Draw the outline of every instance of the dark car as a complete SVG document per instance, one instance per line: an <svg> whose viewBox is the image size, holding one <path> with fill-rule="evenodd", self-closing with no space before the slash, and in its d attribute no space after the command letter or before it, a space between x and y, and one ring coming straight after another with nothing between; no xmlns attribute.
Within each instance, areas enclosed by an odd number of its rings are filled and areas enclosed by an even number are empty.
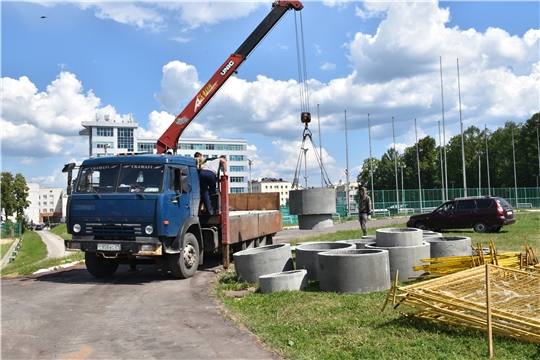
<svg viewBox="0 0 540 360"><path fill-rule="evenodd" d="M43 228L44 227L40 224L36 224L38 225L35 225L35 230L42 230Z"/></svg>
<svg viewBox="0 0 540 360"><path fill-rule="evenodd" d="M411 216L407 223L407 227L412 227L439 231L445 229L452 229L473 228L477 233L494 232L499 232L503 226L513 224L516 222L513 210L509 203L504 198L485 196L483 197L470 197L458 198L448 201L436 208L433 212Z"/></svg>

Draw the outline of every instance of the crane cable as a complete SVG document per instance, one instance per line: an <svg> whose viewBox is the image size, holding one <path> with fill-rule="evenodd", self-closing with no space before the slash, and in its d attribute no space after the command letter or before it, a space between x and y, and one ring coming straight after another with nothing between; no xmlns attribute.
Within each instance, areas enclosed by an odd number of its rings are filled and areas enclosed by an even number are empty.
<svg viewBox="0 0 540 360"><path fill-rule="evenodd" d="M296 46L297 53L298 75L298 81L300 93L300 100L301 112L309 112L309 100L307 70L305 51L304 40L303 25L302 16L302 12L298 11L299 15L295 11L295 24Z"/></svg>

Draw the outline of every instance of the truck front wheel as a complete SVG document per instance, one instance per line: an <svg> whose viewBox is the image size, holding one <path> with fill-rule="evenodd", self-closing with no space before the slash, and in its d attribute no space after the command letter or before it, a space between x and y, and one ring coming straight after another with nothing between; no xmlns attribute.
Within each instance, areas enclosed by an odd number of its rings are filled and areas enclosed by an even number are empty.
<svg viewBox="0 0 540 360"><path fill-rule="evenodd" d="M192 233L186 233L184 237L183 247L180 253L174 254L169 254L168 257L169 268L173 276L183 279L193 277L197 270L199 262L199 247L197 239Z"/></svg>
<svg viewBox="0 0 540 360"><path fill-rule="evenodd" d="M113 260L105 258L95 253L85 252L85 264L87 269L90 274L96 277L109 277L113 275L116 271L119 265Z"/></svg>

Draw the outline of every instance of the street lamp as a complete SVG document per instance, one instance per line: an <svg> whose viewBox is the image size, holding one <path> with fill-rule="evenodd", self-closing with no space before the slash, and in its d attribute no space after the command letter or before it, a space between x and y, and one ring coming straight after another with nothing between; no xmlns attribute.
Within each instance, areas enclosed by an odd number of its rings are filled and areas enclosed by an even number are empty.
<svg viewBox="0 0 540 360"><path fill-rule="evenodd" d="M455 198L454 187L455 181L448 181L451 183L452 187L452 196L453 200Z"/></svg>
<svg viewBox="0 0 540 360"><path fill-rule="evenodd" d="M404 164L400 164L401 170L401 176L402 194L402 205L405 209L405 200L404 183L404 177L403 173L404 171L403 169L407 166Z"/></svg>
<svg viewBox="0 0 540 360"><path fill-rule="evenodd" d="M483 152L479 151L476 151L476 155L478 156L478 164L479 170L478 168L479 182L478 191L478 195L481 196L481 155L483 155Z"/></svg>
<svg viewBox="0 0 540 360"><path fill-rule="evenodd" d="M249 193L252 193L252 180L251 171L251 167L253 163L253 160L249 159L246 160L248 160L249 170Z"/></svg>

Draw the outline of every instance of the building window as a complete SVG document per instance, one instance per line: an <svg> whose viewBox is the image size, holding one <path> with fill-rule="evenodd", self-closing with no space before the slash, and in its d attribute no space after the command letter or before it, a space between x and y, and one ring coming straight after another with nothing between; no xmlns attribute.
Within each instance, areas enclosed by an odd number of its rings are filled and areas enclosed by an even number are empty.
<svg viewBox="0 0 540 360"><path fill-rule="evenodd" d="M153 154L155 149L156 149L156 143L154 142L139 142L137 146L138 147L137 151L143 153Z"/></svg>
<svg viewBox="0 0 540 360"><path fill-rule="evenodd" d="M52 201L48 204L50 204L50 206L54 206L54 202Z"/></svg>
<svg viewBox="0 0 540 360"><path fill-rule="evenodd" d="M96 130L96 134L97 136L101 136L112 137L113 135L113 128L109 128L109 127L106 128L102 127L98 127Z"/></svg>
<svg viewBox="0 0 540 360"><path fill-rule="evenodd" d="M49 209L51 214L52 213L54 212L54 209Z"/></svg>
<svg viewBox="0 0 540 360"><path fill-rule="evenodd" d="M47 199L47 195L43 195L43 199Z"/></svg>
<svg viewBox="0 0 540 360"><path fill-rule="evenodd" d="M112 142L97 142L96 145L97 148L103 149L108 148L112 148L114 147L114 143Z"/></svg>
<svg viewBox="0 0 540 360"><path fill-rule="evenodd" d="M119 149L125 149L128 151L134 151L134 146L133 129L131 128L128 129L124 128L118 128L118 134L117 138L118 146Z"/></svg>
<svg viewBox="0 0 540 360"><path fill-rule="evenodd" d="M231 187L230 189L230 193L244 193L244 188L238 187Z"/></svg>
<svg viewBox="0 0 540 360"><path fill-rule="evenodd" d="M244 170L244 166L230 166L230 167L229 171L232 172L243 172Z"/></svg>
<svg viewBox="0 0 540 360"><path fill-rule="evenodd" d="M230 161L244 161L244 155L230 155L229 158Z"/></svg>
<svg viewBox="0 0 540 360"><path fill-rule="evenodd" d="M234 182L238 183L240 182L244 182L244 177L241 177L233 176L230 178L230 182Z"/></svg>

